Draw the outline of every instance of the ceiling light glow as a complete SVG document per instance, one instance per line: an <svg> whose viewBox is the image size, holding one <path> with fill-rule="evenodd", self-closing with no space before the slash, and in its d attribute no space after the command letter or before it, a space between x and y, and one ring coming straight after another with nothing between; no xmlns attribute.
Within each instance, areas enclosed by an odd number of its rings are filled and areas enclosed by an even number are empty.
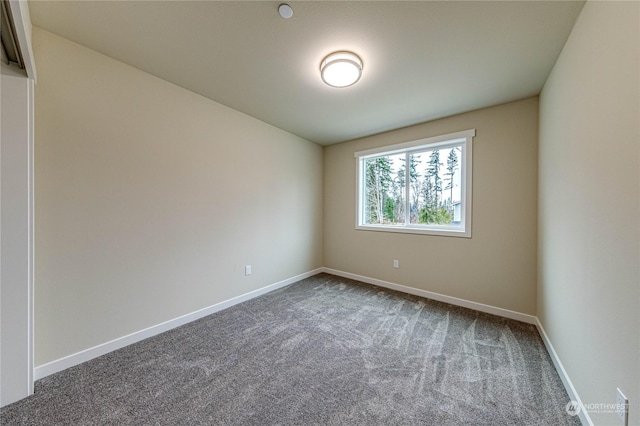
<svg viewBox="0 0 640 426"><path fill-rule="evenodd" d="M322 60L320 67L321 76L323 81L329 86L341 88L348 87L356 83L362 76L363 63L360 57L354 53L345 51L338 51L330 54Z"/></svg>

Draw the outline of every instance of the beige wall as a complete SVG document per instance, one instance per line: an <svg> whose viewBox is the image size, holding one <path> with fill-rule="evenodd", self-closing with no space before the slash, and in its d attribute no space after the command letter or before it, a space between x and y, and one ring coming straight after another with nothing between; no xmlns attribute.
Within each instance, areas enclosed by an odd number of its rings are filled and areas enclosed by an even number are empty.
<svg viewBox="0 0 640 426"><path fill-rule="evenodd" d="M36 95L36 218L35 356L36 366L322 266L322 148L288 133L40 29L34 27L34 48L39 71ZM253 275L244 277L244 264L253 265Z"/></svg>
<svg viewBox="0 0 640 426"><path fill-rule="evenodd" d="M534 314L536 305L536 223L538 98L524 100L463 114L325 148L324 179L324 260L327 267L528 314ZM464 130L476 128L473 144L473 220L472 239L461 238L355 230L355 165L354 152L366 149ZM399 259L400 269L393 269L393 259Z"/></svg>
<svg viewBox="0 0 640 426"><path fill-rule="evenodd" d="M631 401L630 425L640 424L640 315L639 271L640 251L640 185L640 123L639 49L640 3L587 2L542 92L540 101L539 264L538 315L570 377L584 403L615 403L616 387L620 387ZM592 412L591 417L596 424L621 424L615 414L599 414Z"/></svg>

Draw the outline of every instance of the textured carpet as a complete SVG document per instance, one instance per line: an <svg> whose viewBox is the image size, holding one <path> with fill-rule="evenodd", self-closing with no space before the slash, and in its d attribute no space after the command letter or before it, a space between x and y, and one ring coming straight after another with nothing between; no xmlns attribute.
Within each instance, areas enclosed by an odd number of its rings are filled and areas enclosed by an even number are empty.
<svg viewBox="0 0 640 426"><path fill-rule="evenodd" d="M4 408L0 417L3 425L273 425L277 424L380 425L428 424L433 425L552 425L579 424L578 418L567 415L564 409L569 399L534 326L388 290L326 274L321 274L37 381L35 395Z"/></svg>

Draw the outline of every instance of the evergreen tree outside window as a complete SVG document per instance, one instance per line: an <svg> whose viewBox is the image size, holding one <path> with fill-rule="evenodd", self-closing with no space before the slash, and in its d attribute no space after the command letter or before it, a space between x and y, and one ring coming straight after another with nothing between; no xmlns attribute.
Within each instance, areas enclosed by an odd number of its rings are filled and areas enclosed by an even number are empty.
<svg viewBox="0 0 640 426"><path fill-rule="evenodd" d="M472 140L475 133L474 129L355 153L357 164L357 229L366 230L417 233L465 237L471 237L472 163Z"/></svg>

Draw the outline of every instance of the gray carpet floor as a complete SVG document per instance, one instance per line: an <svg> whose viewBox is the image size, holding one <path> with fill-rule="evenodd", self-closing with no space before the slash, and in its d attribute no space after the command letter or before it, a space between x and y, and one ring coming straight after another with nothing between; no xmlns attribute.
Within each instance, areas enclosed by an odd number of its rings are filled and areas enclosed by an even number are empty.
<svg viewBox="0 0 640 426"><path fill-rule="evenodd" d="M321 273L294 284L37 381L34 395L4 408L0 416L3 425L443 425L577 425L580 421L564 412L569 399L534 326Z"/></svg>

